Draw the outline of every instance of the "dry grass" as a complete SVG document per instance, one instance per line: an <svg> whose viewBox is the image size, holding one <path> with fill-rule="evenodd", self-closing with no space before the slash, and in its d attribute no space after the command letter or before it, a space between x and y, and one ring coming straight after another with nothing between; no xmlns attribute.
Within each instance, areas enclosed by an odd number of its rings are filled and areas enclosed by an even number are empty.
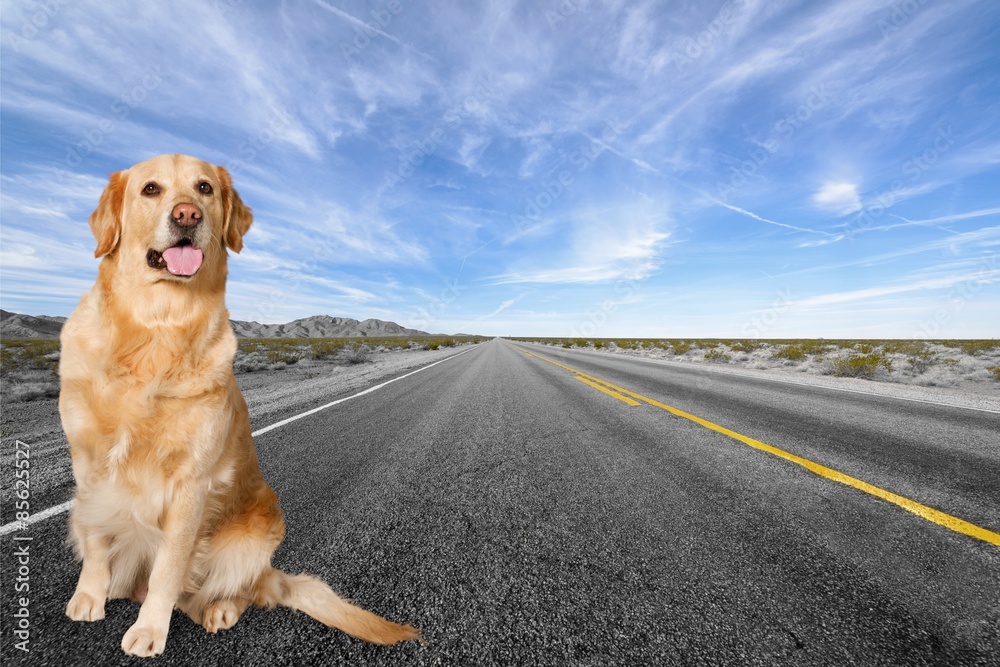
<svg viewBox="0 0 1000 667"><path fill-rule="evenodd" d="M59 343L57 339L15 339L0 341L0 375L4 402L25 402L39 399L57 397L59 392L58 375Z"/></svg>
<svg viewBox="0 0 1000 667"><path fill-rule="evenodd" d="M238 373L284 369L304 361L311 363L333 362L352 365L372 361L375 354L386 351L434 349L468 343L479 343L489 339L481 337L385 337L379 338L256 339L240 339L234 361L234 370ZM59 339L12 339L0 341L0 375L3 381L3 401L8 402L22 402L58 396L59 388L58 381Z"/></svg>
<svg viewBox="0 0 1000 667"><path fill-rule="evenodd" d="M318 361L330 361L349 364L360 364L372 360L372 355L386 351L409 350L432 350L461 344L482 342L488 339L483 337L368 337L364 338L310 338L240 339L234 365L237 372L253 372L263 370L280 370L305 360Z"/></svg>

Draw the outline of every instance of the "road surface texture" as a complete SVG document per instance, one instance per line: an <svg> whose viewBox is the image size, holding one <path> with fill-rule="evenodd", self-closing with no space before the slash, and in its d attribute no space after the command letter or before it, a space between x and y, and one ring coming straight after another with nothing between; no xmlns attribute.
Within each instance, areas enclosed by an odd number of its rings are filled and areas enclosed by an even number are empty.
<svg viewBox="0 0 1000 667"><path fill-rule="evenodd" d="M495 340L382 387L256 436L264 476L278 493L288 524L288 534L273 563L284 570L317 574L348 598L388 618L421 627L427 645L370 646L286 609L248 611L234 628L212 636L175 611L165 653L156 665L1000 665L1000 546L994 542L1000 529L1000 414L724 375L650 362ZM59 666L139 664L119 650L120 638L136 617L138 604L112 600L102 623L72 623L63 614L80 569L65 546L64 513L3 536L3 663ZM14 648L16 550L30 545L30 653Z"/></svg>

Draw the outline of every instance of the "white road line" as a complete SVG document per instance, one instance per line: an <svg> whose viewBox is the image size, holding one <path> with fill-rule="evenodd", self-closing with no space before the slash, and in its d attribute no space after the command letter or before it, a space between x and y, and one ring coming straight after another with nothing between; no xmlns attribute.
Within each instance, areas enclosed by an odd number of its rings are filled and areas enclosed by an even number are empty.
<svg viewBox="0 0 1000 667"><path fill-rule="evenodd" d="M476 348L471 348L422 367L416 370L374 386L353 395L336 400L321 406L286 419L253 432L250 436L255 437L262 434L339 404L374 392L386 386L444 362L456 358ZM59 505L43 510L32 515L23 521L15 521L0 527L0 537L29 525L36 523L68 511L72 506L72 501L68 501Z"/></svg>
<svg viewBox="0 0 1000 667"><path fill-rule="evenodd" d="M0 527L0 537L14 531L21 529L26 526L36 523L53 516L61 514L69 510L73 504L71 500L61 504L36 513L22 521L15 521Z"/></svg>
<svg viewBox="0 0 1000 667"><path fill-rule="evenodd" d="M392 383L406 378L410 376L444 362L455 358L470 351L475 348L470 349L448 357L401 376L372 387L353 395L333 401L324 405L265 427L250 434L254 437L328 408L358 397L374 392Z"/></svg>

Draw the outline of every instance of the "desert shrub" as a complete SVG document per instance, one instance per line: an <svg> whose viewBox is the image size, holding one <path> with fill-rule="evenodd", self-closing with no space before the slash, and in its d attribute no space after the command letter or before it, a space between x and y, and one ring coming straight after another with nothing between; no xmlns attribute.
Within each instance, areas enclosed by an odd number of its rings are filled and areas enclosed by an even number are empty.
<svg viewBox="0 0 1000 667"><path fill-rule="evenodd" d="M1000 366L999 366L988 369L992 375L994 380L1000 382Z"/></svg>
<svg viewBox="0 0 1000 667"><path fill-rule="evenodd" d="M887 341L882 344L882 351L888 354L902 354L910 356L915 356L920 354L926 350L926 345L924 341L920 340L895 340L893 341Z"/></svg>
<svg viewBox="0 0 1000 667"><path fill-rule="evenodd" d="M671 343L671 349L674 354L679 356L685 354L692 349L693 344L685 341L675 341Z"/></svg>
<svg viewBox="0 0 1000 667"><path fill-rule="evenodd" d="M807 353L801 345L795 344L788 344L772 353L771 358L774 359L785 359L793 361L799 361L807 357Z"/></svg>
<svg viewBox="0 0 1000 667"><path fill-rule="evenodd" d="M606 342L600 339L596 339L593 341L593 345L595 349L602 349L606 347Z"/></svg>
<svg viewBox="0 0 1000 667"><path fill-rule="evenodd" d="M59 385L55 382L28 382L6 381L4 389L4 397L6 401L13 402L27 402L45 398L54 398L59 396Z"/></svg>
<svg viewBox="0 0 1000 667"><path fill-rule="evenodd" d="M571 349L573 346L572 342L568 341L563 341L562 343L562 347L566 349Z"/></svg>
<svg viewBox="0 0 1000 667"><path fill-rule="evenodd" d="M1000 347L1000 341L994 340L969 340L960 342L960 349L966 354L976 356L992 352Z"/></svg>
<svg viewBox="0 0 1000 667"><path fill-rule="evenodd" d="M883 353L872 352L865 354L854 354L836 359L833 365L833 371L836 376L843 377L853 377L865 379L872 379L876 377L880 368L891 373L893 369L891 360Z"/></svg>
<svg viewBox="0 0 1000 667"><path fill-rule="evenodd" d="M786 359L794 361L800 361L811 355L819 359L833 346L830 342L821 340L805 339L799 340L780 341L782 347L774 351L771 356L772 359Z"/></svg>
<svg viewBox="0 0 1000 667"><path fill-rule="evenodd" d="M0 371L5 375L10 372L18 369L19 356L14 350L4 345L0 350Z"/></svg>
<svg viewBox="0 0 1000 667"><path fill-rule="evenodd" d="M369 348L364 344L357 344L350 349L345 348L340 357L349 364L353 365L366 363L371 361Z"/></svg>
<svg viewBox="0 0 1000 667"><path fill-rule="evenodd" d="M732 359L732 357L718 349L710 349L705 355L704 359L709 362L718 363L729 363Z"/></svg>
<svg viewBox="0 0 1000 667"><path fill-rule="evenodd" d="M310 350L311 359L320 360L331 358L335 358L344 345L343 341L339 339L316 339L311 341Z"/></svg>
<svg viewBox="0 0 1000 667"><path fill-rule="evenodd" d="M59 339L12 339L4 340L0 349L0 370L5 376L10 372L34 370L50 371L54 372L58 369L59 351Z"/></svg>
<svg viewBox="0 0 1000 667"><path fill-rule="evenodd" d="M298 363L299 357L295 351L284 349L285 350L278 349L280 350L268 350L265 355L266 358L269 363L274 365L283 364L287 365Z"/></svg>
<svg viewBox="0 0 1000 667"><path fill-rule="evenodd" d="M808 339L799 341L798 343L803 350L808 354L820 357L832 347L835 347L831 343L822 340Z"/></svg>
<svg viewBox="0 0 1000 667"><path fill-rule="evenodd" d="M730 349L735 352L742 352L749 353L755 351L764 347L766 344L760 341L748 340L739 340L733 342L729 345Z"/></svg>
<svg viewBox="0 0 1000 667"><path fill-rule="evenodd" d="M927 371L933 364L936 354L932 351L924 349L910 353L907 359L911 372L915 374L921 374Z"/></svg>

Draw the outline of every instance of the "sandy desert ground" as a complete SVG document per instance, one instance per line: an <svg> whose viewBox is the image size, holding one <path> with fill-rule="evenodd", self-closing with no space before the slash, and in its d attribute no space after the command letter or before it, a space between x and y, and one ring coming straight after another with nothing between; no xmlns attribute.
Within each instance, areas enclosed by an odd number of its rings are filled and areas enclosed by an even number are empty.
<svg viewBox="0 0 1000 667"><path fill-rule="evenodd" d="M747 374L830 387L1000 410L1000 343L991 341L972 343L955 341L939 342L888 341L883 343L834 341L764 342L749 344L745 341L685 341L672 345L666 342L596 340L524 339L559 347L585 350L597 354L629 355L665 363L698 364L713 372Z"/></svg>

